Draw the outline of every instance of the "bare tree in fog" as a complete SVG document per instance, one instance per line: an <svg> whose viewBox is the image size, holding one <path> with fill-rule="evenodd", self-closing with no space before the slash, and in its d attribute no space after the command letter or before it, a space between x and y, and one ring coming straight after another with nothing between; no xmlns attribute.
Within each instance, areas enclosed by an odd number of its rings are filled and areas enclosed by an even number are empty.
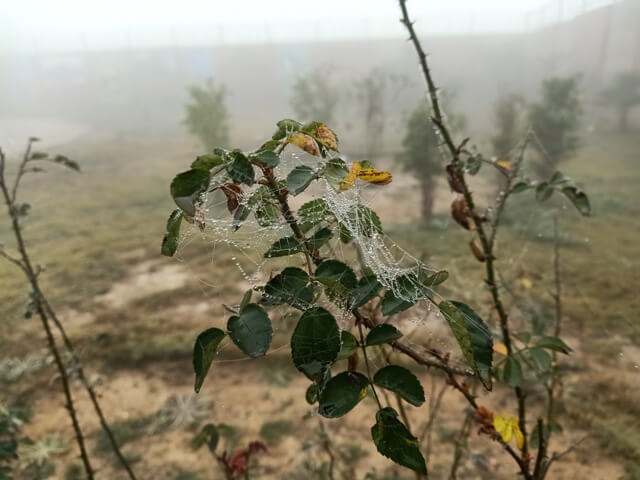
<svg viewBox="0 0 640 480"><path fill-rule="evenodd" d="M631 109L640 104L640 74L632 72L625 72L617 75L610 84L601 93L601 100L608 106L616 110L618 119L618 129L623 132L629 129L628 120Z"/></svg>
<svg viewBox="0 0 640 480"><path fill-rule="evenodd" d="M323 122L328 124L333 122L336 108L340 97L340 93L338 89L332 82L329 69L318 67L306 75L300 76L296 79L293 85L290 103L295 112L297 117L304 120L314 120Z"/></svg>
<svg viewBox="0 0 640 480"><path fill-rule="evenodd" d="M376 67L371 70L365 77L356 81L354 86L355 98L364 117L364 123L365 133L364 138L366 147L365 158L373 158L383 152L385 126L389 120L388 109L389 103L394 100L401 89L407 82L407 77L383 71Z"/></svg>
<svg viewBox="0 0 640 480"><path fill-rule="evenodd" d="M228 92L224 85L217 85L210 77L203 86L189 86L190 103L186 104L186 117L184 122L190 132L201 140L203 144L208 150L212 150L215 146L228 144L229 135L229 112L226 105L226 100Z"/></svg>
<svg viewBox="0 0 640 480"><path fill-rule="evenodd" d="M579 132L583 110L579 96L578 77L573 76L563 78L557 77L545 80L542 86L542 99L530 106L529 119L532 127L538 139L538 150L542 156L542 160L538 166L541 176L548 176L554 172L560 162L568 159L578 151L580 144L580 137Z"/></svg>

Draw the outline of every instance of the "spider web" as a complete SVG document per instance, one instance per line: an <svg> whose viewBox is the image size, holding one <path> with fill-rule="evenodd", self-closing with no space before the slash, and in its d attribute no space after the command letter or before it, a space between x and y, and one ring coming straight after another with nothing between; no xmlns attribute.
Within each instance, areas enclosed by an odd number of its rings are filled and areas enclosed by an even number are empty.
<svg viewBox="0 0 640 480"><path fill-rule="evenodd" d="M440 271L423 262L404 249L387 234L371 228L371 211L367 206L372 204L378 195L385 195L384 187L358 181L346 191L337 191L325 178L312 182L305 192L297 196L289 196L289 202L296 218L301 206L314 199L323 199L332 218L333 238L319 249L322 259L336 259L348 265L359 278L365 272L373 273L382 287L393 292L397 298L415 304L412 308L391 317L385 317L380 320L403 324L404 342L421 352L428 348L451 353L451 365L467 368L453 337L437 309L429 298L435 300L441 298L437 292L424 286L419 279ZM240 205L253 210L236 230L233 217L227 209L227 199L218 187L229 181L224 173L213 178L202 208L205 227L202 231L194 225L183 229L179 250L187 249L189 244L199 238L209 243L218 256L231 254L231 258L247 288L259 290L271 279L287 267L296 267L306 272L308 266L302 253L274 258L265 258L264 254L275 241L293 235L290 225L280 216L268 225L261 225L254 214L256 207L250 205L252 196L260 188L257 184L249 188L243 185L244 195ZM288 150L281 155L280 163L275 169L276 177L283 180L294 167L305 165L317 171L324 163L316 157ZM351 329L354 319L350 311L352 306L322 295L313 303L330 311L336 319L341 329ZM294 313L298 318L300 313L287 304L267 307L272 320ZM339 239L338 228L345 229L352 241L348 245ZM286 343L280 346L272 345L268 354L290 347ZM301 287L300 303L306 302ZM305 233L308 238L314 233L313 229ZM215 359L220 362L245 360L236 360ZM274 321L274 332L280 330ZM202 282L213 287L205 278ZM344 280L340 275L335 281Z"/></svg>

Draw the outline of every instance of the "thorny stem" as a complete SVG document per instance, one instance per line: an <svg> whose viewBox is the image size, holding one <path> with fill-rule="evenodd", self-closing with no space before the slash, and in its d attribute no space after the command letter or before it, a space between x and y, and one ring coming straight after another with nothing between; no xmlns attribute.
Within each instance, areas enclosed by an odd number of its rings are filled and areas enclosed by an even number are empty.
<svg viewBox="0 0 640 480"><path fill-rule="evenodd" d="M471 192L467 184L465 176L460 164L461 145L457 147L447 126L439 104L437 90L429 69L426 56L411 22L406 6L406 0L399 0L402 17L401 21L407 29L417 54L426 81L434 115L432 119L442 137L451 157L451 163L456 170L462 189L462 193L475 225L485 257L486 283L490 291L493 303L498 315L503 338L508 354L512 353L511 337L509 327L508 315L501 299L497 284L494 264L493 245L484 229L482 216L478 214ZM532 479L530 474L526 422L526 395L520 386L514 388L518 404L518 417L519 425L525 439L522 450L522 457L516 456L515 457L526 480Z"/></svg>
<svg viewBox="0 0 640 480"><path fill-rule="evenodd" d="M15 188L11 196L6 186L4 176L4 154L0 149L0 188L3 194L5 202L8 208L12 226L18 249L21 255L26 275L33 290L36 310L41 320L47 339L48 344L59 372L66 401L66 408L69 413L82 461L88 480L94 480L94 472L89 459L82 430L79 423L70 387L68 374L58 349L41 299L42 295L35 271L31 264L22 235L18 218L14 209ZM30 141L24 158L27 158L31 143Z"/></svg>
<svg viewBox="0 0 640 480"><path fill-rule="evenodd" d="M102 428L109 440L111 447L123 468L126 470L128 475L131 480L136 480L136 477L131 467L123 454L111 429L107 422L99 402L97 394L85 374L82 363L76 354L72 344L62 324L46 298L43 295L41 299L45 309L59 331L65 345L72 357L74 366L80 380L89 396Z"/></svg>
<svg viewBox="0 0 640 480"><path fill-rule="evenodd" d="M551 427L553 420L556 390L559 384L559 380L557 374L557 354L554 350L552 353L552 360L550 372L552 377L546 386L547 394L547 408L546 419L548 435L545 440L542 428L543 426L542 419L538 419L538 431L540 438L540 446L538 451L534 473L534 477L537 480L543 479L549 467L543 468L542 462L546 456L549 440L551 433ZM553 229L554 233L553 254L554 285L555 289L553 295L555 310L555 320L554 335L556 338L560 336L563 315L562 292L562 282L560 262L559 232L557 211L553 218Z"/></svg>
<svg viewBox="0 0 640 480"><path fill-rule="evenodd" d="M49 339L50 330L49 319L53 321L63 340L64 345L72 358L74 368L89 396L103 429L106 433L115 454L131 480L136 480L135 475L120 449L114 435L105 418L96 393L86 376L81 362L62 324L39 286L37 271L32 268L23 238L19 223L14 215L11 215L13 228L23 261L14 260L22 269L32 285L35 297L36 308L43 322L50 346L55 358L57 347L53 338ZM15 203L19 181L18 176L15 181L12 197L9 197L4 184L4 156L0 150L0 187L3 191L5 202L11 211ZM24 172L24 166L28 158L32 140L30 140L19 170L20 177ZM63 365L61 372L63 384L68 383L68 377ZM70 415L72 412L73 406L70 396L68 400ZM94 478L88 472L88 478ZM10 260L9 256L3 255Z"/></svg>

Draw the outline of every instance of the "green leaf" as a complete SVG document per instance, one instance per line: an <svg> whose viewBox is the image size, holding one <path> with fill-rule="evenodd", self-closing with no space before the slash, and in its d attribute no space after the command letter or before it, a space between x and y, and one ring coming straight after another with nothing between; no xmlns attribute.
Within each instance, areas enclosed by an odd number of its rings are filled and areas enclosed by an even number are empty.
<svg viewBox="0 0 640 480"><path fill-rule="evenodd" d="M340 185L344 178L349 174L349 170L343 160L339 158L330 159L326 164L324 172L324 176L327 181L334 190L340 192Z"/></svg>
<svg viewBox="0 0 640 480"><path fill-rule="evenodd" d="M550 336L546 336L539 340L536 344L537 347L551 350L567 354L571 353L572 349L563 341L559 338Z"/></svg>
<svg viewBox="0 0 640 480"><path fill-rule="evenodd" d="M192 359L196 377L195 382L195 392L199 393L201 387L208 372L214 357L217 351L218 346L225 336L225 332L217 328L210 328L199 334L195 342Z"/></svg>
<svg viewBox="0 0 640 480"><path fill-rule="evenodd" d="M389 365L377 371L373 379L374 384L391 391L399 395L409 403L415 406L419 406L423 404L425 400L424 391L422 386L416 376L410 371L403 367L395 365Z"/></svg>
<svg viewBox="0 0 640 480"><path fill-rule="evenodd" d="M446 281L449 276L448 271L442 270L431 274L427 274L424 279L421 279L423 284L427 287L431 287L436 286Z"/></svg>
<svg viewBox="0 0 640 480"><path fill-rule="evenodd" d="M278 223L280 219L280 213L278 209L275 205L268 203L264 203L256 208L254 213L258 224L262 227L267 227L272 226Z"/></svg>
<svg viewBox="0 0 640 480"><path fill-rule="evenodd" d="M315 232L306 242L310 250L316 250L326 243L332 238L333 234L330 229L325 227Z"/></svg>
<svg viewBox="0 0 640 480"><path fill-rule="evenodd" d="M490 391L492 387L492 378L491 374L493 355L493 340L490 332L486 324L478 314L466 304L456 301L450 301L461 313L465 323L470 338L475 366L475 370L484 386Z"/></svg>
<svg viewBox="0 0 640 480"><path fill-rule="evenodd" d="M365 344L368 346L378 345L393 342L404 335L393 325L386 323L375 326L367 335Z"/></svg>
<svg viewBox="0 0 640 480"><path fill-rule="evenodd" d="M332 215L324 199L318 198L305 203L298 210L298 215L303 222L307 222L313 225L317 224L325 220Z"/></svg>
<svg viewBox="0 0 640 480"><path fill-rule="evenodd" d="M528 350L529 355L533 360L539 371L544 372L548 370L551 365L552 359L550 354L545 350L541 348L537 347L533 347Z"/></svg>
<svg viewBox="0 0 640 480"><path fill-rule="evenodd" d="M326 384L319 394L319 405L318 410L319 414L327 418L337 418L343 416L355 407L367 394L369 382L367 377L357 372L348 372L342 372L328 380Z"/></svg>
<svg viewBox="0 0 640 480"><path fill-rule="evenodd" d="M268 251L264 254L265 258L270 258L290 255L302 252L302 245L295 237L291 236L292 237L285 237L278 240L270 247Z"/></svg>
<svg viewBox="0 0 640 480"><path fill-rule="evenodd" d="M195 161L191 165L191 169L199 169L209 171L213 168L221 165L225 162L221 155L213 154L206 154L196 157Z"/></svg>
<svg viewBox="0 0 640 480"><path fill-rule="evenodd" d="M318 266L314 275L316 280L326 285L332 286L339 283L348 289L352 289L356 287L357 281L356 276L352 269L344 263L337 260L326 260Z"/></svg>
<svg viewBox="0 0 640 480"><path fill-rule="evenodd" d="M232 160L226 167L229 175L234 183L239 184L245 184L249 186L253 186L255 179L255 172L253 166L244 154L238 151L233 151L228 153L228 155Z"/></svg>
<svg viewBox="0 0 640 480"><path fill-rule="evenodd" d="M48 154L44 152L40 152L36 151L37 152L33 152L30 156L30 160L40 160L44 159L48 157Z"/></svg>
<svg viewBox="0 0 640 480"><path fill-rule="evenodd" d="M529 182L525 181L518 181L513 185L511 189L511 193L517 194L522 192L530 188L530 186Z"/></svg>
<svg viewBox="0 0 640 480"><path fill-rule="evenodd" d="M260 303L267 305L279 305L285 303L302 310L305 310L311 306L313 302L313 292L311 288L307 286L309 278L306 272L296 267L287 267L281 273L277 275L268 282L265 287L263 296Z"/></svg>
<svg viewBox="0 0 640 480"><path fill-rule="evenodd" d="M337 360L343 360L351 356L357 351L358 345L356 337L347 330L342 330L341 335L341 348L337 357Z"/></svg>
<svg viewBox="0 0 640 480"><path fill-rule="evenodd" d="M412 302L396 296L392 290L387 290L382 300L381 307L383 315L388 316L393 315L400 312L405 310L413 306L417 302Z"/></svg>
<svg viewBox="0 0 640 480"><path fill-rule="evenodd" d="M206 443L211 452L215 452L219 441L220 434L218 430L215 425L211 424L206 424L198 433L193 439L191 443L192 448L196 450L203 446Z"/></svg>
<svg viewBox="0 0 640 480"><path fill-rule="evenodd" d="M257 153L256 156L260 163L264 164L265 166L273 168L277 166L280 162L280 158L278 154L271 150L264 150Z"/></svg>
<svg viewBox="0 0 640 480"><path fill-rule="evenodd" d="M291 170L286 179L286 185L288 192L295 196L304 191L310 184L314 180L315 176L314 170L310 167L305 165L300 165Z"/></svg>
<svg viewBox="0 0 640 480"><path fill-rule="evenodd" d="M247 219L252 209L245 204L241 204L234 213L233 218L232 225L232 229L234 232L238 230L243 222Z"/></svg>
<svg viewBox="0 0 640 480"><path fill-rule="evenodd" d="M239 306L239 311L241 311L250 303L252 296L253 292L251 289L247 290L243 296L243 297Z"/></svg>
<svg viewBox="0 0 640 480"><path fill-rule="evenodd" d="M195 203L199 196L208 188L210 180L210 172L199 169L193 169L178 174L173 179L170 186L170 192L176 204L189 216L194 216L196 212Z"/></svg>
<svg viewBox="0 0 640 480"><path fill-rule="evenodd" d="M566 183L570 180L566 177L565 177L563 173L559 171L556 171L552 176L550 180L549 181L550 184L557 185L565 183Z"/></svg>
<svg viewBox="0 0 640 480"><path fill-rule="evenodd" d="M270 346L273 334L272 326L266 311L256 304L249 304L242 309L239 316L233 316L229 318L227 326L230 338L242 351L251 357L255 358L264 355Z"/></svg>
<svg viewBox="0 0 640 480"><path fill-rule="evenodd" d="M541 182L536 188L536 199L539 201L544 201L551 197L554 191L553 187L547 182Z"/></svg>
<svg viewBox="0 0 640 480"><path fill-rule="evenodd" d="M51 159L49 160L51 161L71 169L79 172L80 168L77 162L68 158L68 157L61 155L57 155Z"/></svg>
<svg viewBox="0 0 640 480"><path fill-rule="evenodd" d="M291 338L291 347L293 362L297 369L313 380L320 380L329 366L335 361L340 350L341 344L340 332L335 319L328 311L320 307L314 307L304 312L299 320Z"/></svg>
<svg viewBox="0 0 640 480"><path fill-rule="evenodd" d="M358 231L363 235L370 237L375 233L382 234L383 232L381 222L379 216L370 208L364 205L358 204L354 210L349 214L358 227Z"/></svg>
<svg viewBox="0 0 640 480"><path fill-rule="evenodd" d="M283 129L289 132L299 131L302 127L301 123L295 120L291 119L285 119L278 121L276 125L279 129Z"/></svg>
<svg viewBox="0 0 640 480"><path fill-rule="evenodd" d="M591 208L590 203L588 197L585 192L578 188L574 186L566 186L561 190L564 195L570 200L579 212L584 216L590 216L591 212Z"/></svg>
<svg viewBox="0 0 640 480"><path fill-rule="evenodd" d="M175 209L169 217L166 228L166 232L163 238L161 249L161 255L172 257L177 250L179 238L181 224L183 217L183 212L179 209Z"/></svg>
<svg viewBox="0 0 640 480"><path fill-rule="evenodd" d="M427 474L427 468L423 457L420 451L418 439L412 435L405 425L397 419L398 415L396 411L389 406L378 411L376 415L376 423L371 429L372 437L379 453L398 464L425 475Z"/></svg>
<svg viewBox="0 0 640 480"><path fill-rule="evenodd" d="M492 381L490 372L493 352L493 340L487 327L479 316L469 307L462 303L443 300L439 305L440 310L450 327L457 341L466 362L475 372L487 390L492 389Z"/></svg>
<svg viewBox="0 0 640 480"><path fill-rule="evenodd" d="M522 367L520 361L516 358L512 356L509 356L505 359L502 371L502 375L501 379L505 382L511 386L517 386L521 385L523 378L523 374Z"/></svg>
<svg viewBox="0 0 640 480"><path fill-rule="evenodd" d="M367 303L378 294L382 286L378 281L375 275L371 274L362 277L358 282L357 287L353 290L352 295L353 308L357 308Z"/></svg>
<svg viewBox="0 0 640 480"><path fill-rule="evenodd" d="M282 143L278 140L272 140L274 139L266 141L258 150L261 152L264 151L272 151L276 150L278 146ZM285 138L286 134L284 132L281 138Z"/></svg>
<svg viewBox="0 0 640 480"><path fill-rule="evenodd" d="M316 383L312 383L307 389L305 393L305 399L310 406L318 401L318 387Z"/></svg>

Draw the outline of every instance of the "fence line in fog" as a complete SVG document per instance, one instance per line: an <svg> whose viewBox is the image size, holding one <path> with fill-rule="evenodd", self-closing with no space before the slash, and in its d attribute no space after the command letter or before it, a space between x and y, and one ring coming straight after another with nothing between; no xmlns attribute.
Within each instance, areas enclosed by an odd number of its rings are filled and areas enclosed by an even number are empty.
<svg viewBox="0 0 640 480"><path fill-rule="evenodd" d="M353 19L325 21L284 21L261 24L231 25L227 24L197 25L178 27L144 27L111 31L61 35L54 38L35 35L29 37L0 35L0 52L25 52L66 51L161 47L181 47L203 45L255 44L297 42L314 42L360 38L380 38L397 36L402 33L399 23L388 19L362 17L357 20ZM588 12L623 0L548 0L538 7L515 17L512 12L506 11L501 14L493 11L484 13L480 10L470 10L461 14L437 14L418 18L417 29L423 35L454 35L496 33L522 33L534 31L561 22L565 22Z"/></svg>

